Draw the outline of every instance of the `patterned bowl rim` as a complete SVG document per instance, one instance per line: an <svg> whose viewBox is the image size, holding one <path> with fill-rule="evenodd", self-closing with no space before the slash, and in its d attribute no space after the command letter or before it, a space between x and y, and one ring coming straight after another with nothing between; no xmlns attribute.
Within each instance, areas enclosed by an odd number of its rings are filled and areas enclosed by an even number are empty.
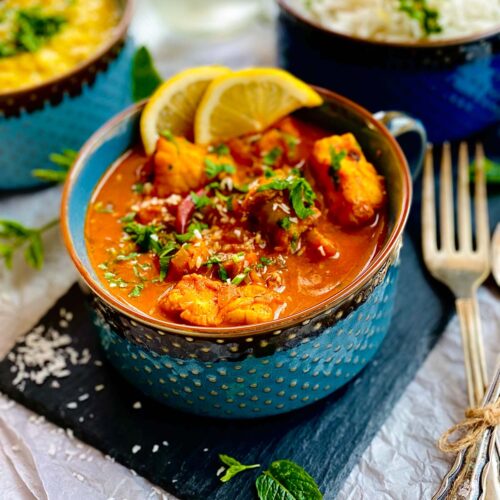
<svg viewBox="0 0 500 500"><path fill-rule="evenodd" d="M50 94L50 90L55 86L62 89L66 89L66 83L68 83L74 75L84 73L92 66L113 51L113 48L125 38L132 20L134 7L134 0L123 0L124 5L122 15L118 24L114 29L108 40L91 56L62 74L56 76L50 79L29 87L23 88L17 90L3 91L0 88L0 101L19 102L29 102L30 95L35 94Z"/></svg>
<svg viewBox="0 0 500 500"><path fill-rule="evenodd" d="M79 182L80 173L84 170L88 160L107 135L111 133L119 124L137 114L145 106L146 100L132 105L106 123L90 137L81 150L64 186L61 205L61 227L63 240L73 262L84 281L96 295L110 307L129 318L154 329L186 336L210 339L222 338L232 339L282 330L312 319L350 299L360 289L370 281L397 250L409 215L412 197L412 184L410 171L405 156L396 140L384 125L377 121L369 111L346 98L323 88L311 86L329 101L335 103L341 107L351 109L367 123L371 129L376 131L387 139L398 160L402 179L401 211L386 242L367 267L354 280L338 293L309 308L277 320L255 325L220 327L204 327L180 324L154 318L113 296L98 279L94 279L76 252L69 226L69 203L74 187Z"/></svg>
<svg viewBox="0 0 500 500"><path fill-rule="evenodd" d="M490 28L469 35L436 40L421 40L414 42L376 40L345 34L326 27L309 18L290 5L289 0L277 0L277 4L282 11L288 14L300 22L312 28L332 37L362 45L378 46L382 48L421 49L435 49L456 47L480 41L491 37L500 34L500 23Z"/></svg>

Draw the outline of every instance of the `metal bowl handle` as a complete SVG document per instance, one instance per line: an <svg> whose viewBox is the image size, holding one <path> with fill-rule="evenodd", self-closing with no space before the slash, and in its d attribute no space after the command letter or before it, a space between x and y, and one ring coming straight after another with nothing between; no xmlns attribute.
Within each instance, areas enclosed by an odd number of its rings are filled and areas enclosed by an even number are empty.
<svg viewBox="0 0 500 500"><path fill-rule="evenodd" d="M427 133L425 128L421 121L410 116L402 112L396 111L380 111L374 114L374 117L384 125L395 138L397 138L407 133L415 133L418 135L420 142L418 153L411 156L407 154L409 165L413 180L417 178L421 170L423 161L427 146Z"/></svg>

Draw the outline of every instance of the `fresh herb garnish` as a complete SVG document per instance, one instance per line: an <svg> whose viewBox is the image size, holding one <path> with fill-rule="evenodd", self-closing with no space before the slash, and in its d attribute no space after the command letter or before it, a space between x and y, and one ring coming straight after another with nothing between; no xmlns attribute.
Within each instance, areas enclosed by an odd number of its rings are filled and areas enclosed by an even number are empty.
<svg viewBox="0 0 500 500"><path fill-rule="evenodd" d="M26 9L17 9L14 16L12 34L9 40L0 44L0 57L9 57L21 53L37 51L51 38L58 33L67 22L66 18L60 15L47 14L37 7Z"/></svg>
<svg viewBox="0 0 500 500"><path fill-rule="evenodd" d="M260 464L245 465L241 463L237 460L227 455L223 454L219 454L219 458L224 464L228 466L228 468L225 473L220 479L222 482L226 482L230 480L237 474L243 471L260 467Z"/></svg>
<svg viewBox="0 0 500 500"><path fill-rule="evenodd" d="M265 256L262 256L260 259L260 263L264 265L269 265L273 263L273 259Z"/></svg>
<svg viewBox="0 0 500 500"><path fill-rule="evenodd" d="M330 167L329 174L333 179L335 184L338 185L340 181L339 176L339 172L341 168L341 163L343 159L347 156L347 153L344 149L338 152L332 147L330 147Z"/></svg>
<svg viewBox="0 0 500 500"><path fill-rule="evenodd" d="M198 196L195 192L191 192L190 195L196 209L199 210L211 205L212 201L209 197L204 194Z"/></svg>
<svg viewBox="0 0 500 500"><path fill-rule="evenodd" d="M116 273L108 271L104 273L104 278L108 281L110 288L126 288L130 285L120 277L116 275Z"/></svg>
<svg viewBox="0 0 500 500"><path fill-rule="evenodd" d="M77 158L78 152L71 149L66 149L61 153L54 153L49 156L51 162L59 167L58 169L36 169L32 170L32 175L37 178L44 181L61 183L65 181L68 173Z"/></svg>
<svg viewBox="0 0 500 500"><path fill-rule="evenodd" d="M231 281L231 284L238 286L239 285L243 282L249 273L250 273L251 269L250 267L246 267L242 273L240 273L234 277Z"/></svg>
<svg viewBox="0 0 500 500"><path fill-rule="evenodd" d="M205 171L208 178L211 179L217 176L222 173L234 174L236 171L235 166L230 164L224 163L218 164L206 157L204 161L205 165Z"/></svg>
<svg viewBox="0 0 500 500"><path fill-rule="evenodd" d="M139 297L141 294L144 288L144 284L142 283L137 283L132 290L128 295L128 296L132 298Z"/></svg>
<svg viewBox="0 0 500 500"><path fill-rule="evenodd" d="M282 178L278 178L274 179L267 184L262 185L258 188L258 192L264 191L270 189L281 191L287 190L289 193L289 200L296 214L299 218L304 219L315 213L311 207L317 196L309 183L305 178L297 176L293 176L284 179Z"/></svg>
<svg viewBox="0 0 500 500"><path fill-rule="evenodd" d="M256 487L259 499L264 500L322 500L323 496L314 480L303 468L291 461L287 460L280 460L272 463L268 470L259 476L256 481Z"/></svg>
<svg viewBox="0 0 500 500"><path fill-rule="evenodd" d="M439 22L439 10L429 7L427 0L399 0L399 10L407 14L411 18L417 20L426 36L437 33L441 33L443 29Z"/></svg>
<svg viewBox="0 0 500 500"><path fill-rule="evenodd" d="M136 252L133 252L125 255L123 254L118 255L115 260L119 262L127 261L131 260L135 260L140 255Z"/></svg>
<svg viewBox="0 0 500 500"><path fill-rule="evenodd" d="M300 142L299 138L291 134L284 132L282 132L284 138L287 145L289 149L292 154L295 152L297 146Z"/></svg>
<svg viewBox="0 0 500 500"><path fill-rule="evenodd" d="M175 138L173 134L170 130L166 129L159 132L159 134L160 136L166 139L171 142L175 142Z"/></svg>
<svg viewBox="0 0 500 500"><path fill-rule="evenodd" d="M263 160L264 165L270 166L274 166L279 158L281 157L283 153L282 149L278 147L275 147L272 149L264 155Z"/></svg>
<svg viewBox="0 0 500 500"><path fill-rule="evenodd" d="M264 166L263 169L264 175L266 178L270 178L275 176L276 175L274 170L271 168L267 166Z"/></svg>
<svg viewBox="0 0 500 500"><path fill-rule="evenodd" d="M142 194L144 191L144 184L142 183L134 183L132 187L132 192L136 194Z"/></svg>
<svg viewBox="0 0 500 500"><path fill-rule="evenodd" d="M218 275L221 280L221 281L226 282L229 278L229 276L225 267L221 264L218 269Z"/></svg>
<svg viewBox="0 0 500 500"><path fill-rule="evenodd" d="M154 64L153 59L149 51L146 47L140 47L134 55L132 63L132 92L133 100L136 102L151 96L151 95L163 81Z"/></svg>
<svg viewBox="0 0 500 500"><path fill-rule="evenodd" d="M35 269L39 270L42 268L44 260L44 250L42 236L45 232L59 224L59 219L54 219L40 228L29 228L18 222L10 220L0 220L0 260L4 261L7 268L11 269L15 252L24 248L24 256L26 263Z"/></svg>
<svg viewBox="0 0 500 500"><path fill-rule="evenodd" d="M291 225L290 217L286 216L287 217L282 218L278 223L280 227L286 231L289 229L290 229Z"/></svg>
<svg viewBox="0 0 500 500"><path fill-rule="evenodd" d="M214 153L218 156L227 156L230 154L230 150L226 144L221 143L221 144L215 146L211 146L209 147L209 151L210 153Z"/></svg>
<svg viewBox="0 0 500 500"><path fill-rule="evenodd" d="M494 184L500 184L500 163L487 158L484 158L484 171L487 183ZM474 161L470 167L470 175L471 181L475 179L476 162Z"/></svg>
<svg viewBox="0 0 500 500"><path fill-rule="evenodd" d="M182 234L175 234L175 238L181 243L185 243L191 240L194 236L196 231L200 232L203 230L208 228L208 225L197 221L193 221L195 222L190 223L188 227L186 232Z"/></svg>

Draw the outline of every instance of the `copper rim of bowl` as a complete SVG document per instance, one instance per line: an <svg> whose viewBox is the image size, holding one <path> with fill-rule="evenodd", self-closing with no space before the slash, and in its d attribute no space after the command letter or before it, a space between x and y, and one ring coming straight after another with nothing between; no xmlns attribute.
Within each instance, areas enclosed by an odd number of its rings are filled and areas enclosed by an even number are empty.
<svg viewBox="0 0 500 500"><path fill-rule="evenodd" d="M317 22L307 17L291 6L287 0L277 0L279 7L284 11L310 27L322 32L328 35L360 44L364 44L385 47L413 49L425 49L453 47L477 42L495 35L500 34L500 22L491 28L470 35L445 39L433 40L419 40L415 42L402 42L377 40L359 37L336 31L321 25Z"/></svg>
<svg viewBox="0 0 500 500"><path fill-rule="evenodd" d="M134 4L134 0L124 0L123 12L119 23L114 29L112 34L107 42L100 47L93 55L64 73L42 82L36 85L16 90L2 92L0 89L0 100L9 101L25 100L27 96L36 93L44 93L52 87L62 84L76 74L84 71L96 63L109 52L125 37L132 19Z"/></svg>
<svg viewBox="0 0 500 500"><path fill-rule="evenodd" d="M73 187L77 181L81 170L84 168L87 158L102 141L102 137L125 119L133 115L145 105L146 101L132 105L109 121L90 137L81 150L64 186L61 207L61 225L64 242L73 261L83 279L95 294L109 306L133 320L155 329L174 334L209 339L223 338L227 340L272 332L299 325L304 321L312 319L331 309L335 308L351 297L372 279L393 254L399 243L408 217L412 198L412 183L407 161L398 143L386 128L376 120L370 112L346 98L323 88L311 86L324 97L344 107L352 109L389 141L399 161L403 182L401 211L386 242L366 268L357 278L337 293L315 305L286 317L257 325L206 327L179 324L154 318L113 296L98 280L93 278L78 256L70 234L68 216L68 203Z"/></svg>

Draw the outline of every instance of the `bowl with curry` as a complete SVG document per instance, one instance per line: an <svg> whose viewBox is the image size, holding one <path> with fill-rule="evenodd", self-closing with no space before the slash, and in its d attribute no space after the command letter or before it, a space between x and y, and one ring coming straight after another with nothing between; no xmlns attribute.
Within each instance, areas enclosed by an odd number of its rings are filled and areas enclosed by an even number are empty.
<svg viewBox="0 0 500 500"><path fill-rule="evenodd" d="M334 93L302 84L313 97L306 101L288 96L284 109L259 113L266 106L257 101L267 92L277 107L280 79L294 78L279 70L262 71L244 70L216 77L203 92L191 125L182 132L165 128L162 120L149 142L147 122L159 100L133 105L105 125L86 143L66 183L62 206L62 226L66 245L86 287L94 320L105 354L124 377L148 395L172 407L202 415L226 418L252 418L284 413L324 398L354 378L374 356L389 327L396 288L400 247L411 200L411 175L404 155L390 131L362 107ZM407 130L422 130L411 118L397 114ZM244 99L251 103L250 109L237 115Z"/></svg>
<svg viewBox="0 0 500 500"><path fill-rule="evenodd" d="M32 175L32 170L46 168L51 154L71 149L79 149L88 137L109 118L131 103L130 66L133 48L131 41L127 40L127 33L132 14L132 0L4 0L0 6L0 190L28 188L40 185L41 181Z"/></svg>

